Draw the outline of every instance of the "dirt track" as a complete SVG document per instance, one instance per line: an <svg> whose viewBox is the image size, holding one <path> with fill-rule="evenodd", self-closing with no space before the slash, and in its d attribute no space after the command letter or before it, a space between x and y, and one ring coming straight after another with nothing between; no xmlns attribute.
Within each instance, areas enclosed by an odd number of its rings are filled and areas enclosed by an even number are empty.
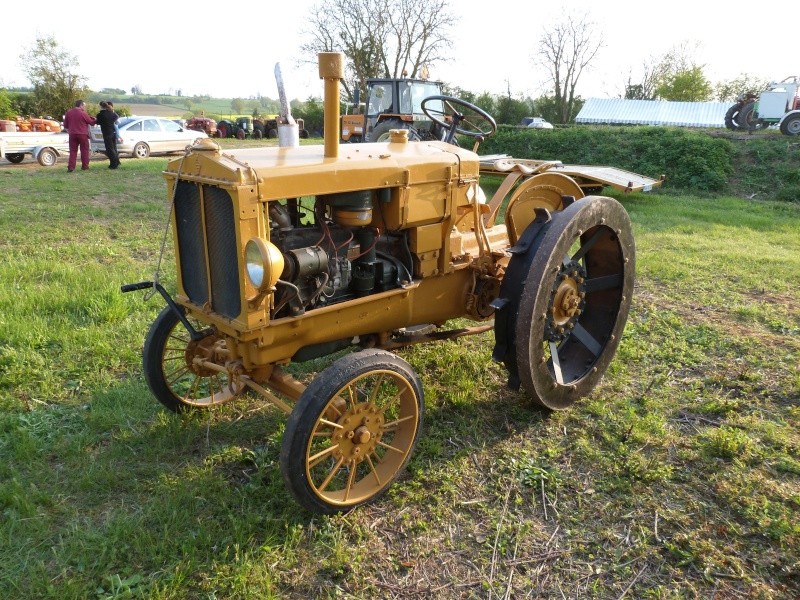
<svg viewBox="0 0 800 600"><path fill-rule="evenodd" d="M61 168L66 169L68 155L66 154L59 156L56 164L51 167L42 167L31 155L26 154L22 162L17 164L12 163L4 158L0 160L0 168L26 168L57 169ZM102 161L108 161L104 154L98 153L92 153L90 160L91 163Z"/></svg>

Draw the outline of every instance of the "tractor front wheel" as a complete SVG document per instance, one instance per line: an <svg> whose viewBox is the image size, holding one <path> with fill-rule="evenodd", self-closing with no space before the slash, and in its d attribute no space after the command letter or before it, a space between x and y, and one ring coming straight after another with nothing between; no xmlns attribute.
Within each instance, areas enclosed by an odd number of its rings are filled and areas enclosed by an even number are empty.
<svg viewBox="0 0 800 600"><path fill-rule="evenodd" d="M225 342L213 331L200 340L194 342L173 310L167 305L152 324L144 344L143 353L143 368L145 380L156 399L172 412L180 412L190 407L206 408L224 403L238 396L243 390L223 372L211 369L203 365L199 361L222 364L226 355ZM189 320L196 331L201 329L200 322Z"/></svg>
<svg viewBox="0 0 800 600"><path fill-rule="evenodd" d="M301 395L287 422L280 455L281 470L288 489L299 503L312 512L327 514L348 510L376 499L386 491L403 470L415 447L421 428L424 410L423 391L420 380L406 361L386 351L373 349L353 353L340 358L318 375Z"/></svg>

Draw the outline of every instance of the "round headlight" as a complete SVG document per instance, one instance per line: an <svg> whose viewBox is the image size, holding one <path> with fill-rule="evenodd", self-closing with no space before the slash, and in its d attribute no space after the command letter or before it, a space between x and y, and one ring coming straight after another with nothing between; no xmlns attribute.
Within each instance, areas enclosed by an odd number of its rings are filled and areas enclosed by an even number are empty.
<svg viewBox="0 0 800 600"><path fill-rule="evenodd" d="M284 267L284 258L279 249L272 243L259 238L252 238L247 243L245 249L245 263L247 276L253 286L261 293L273 288L280 277Z"/></svg>

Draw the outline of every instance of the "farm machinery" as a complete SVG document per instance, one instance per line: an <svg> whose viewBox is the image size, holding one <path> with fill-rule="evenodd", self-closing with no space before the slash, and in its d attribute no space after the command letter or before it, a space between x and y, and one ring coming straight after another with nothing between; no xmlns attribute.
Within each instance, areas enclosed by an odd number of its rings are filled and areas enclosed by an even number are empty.
<svg viewBox="0 0 800 600"><path fill-rule="evenodd" d="M18 132L22 133L35 132L39 132L60 133L63 129L60 122L49 118L38 118L17 116L14 120L0 120L0 132Z"/></svg>
<svg viewBox="0 0 800 600"><path fill-rule="evenodd" d="M245 139L250 138L257 139L268 138L273 139L278 137L278 133L279 117L277 115L263 118L241 117L234 120L220 120L217 126L218 133L217 137L223 138L232 137L239 139ZM299 130L299 137L308 139L309 135L305 129L303 119L296 119Z"/></svg>
<svg viewBox="0 0 800 600"><path fill-rule="evenodd" d="M192 130L205 132L210 137L217 137L217 122L213 119L202 116L196 116L186 121L186 128Z"/></svg>
<svg viewBox="0 0 800 600"><path fill-rule="evenodd" d="M371 141L387 141L391 129L408 129L409 137L412 141L439 139L444 132L437 130L435 125L426 116L420 106L425 98L442 94L442 83L425 79L399 78L376 78L367 80L367 99L365 104L360 104L360 92L356 90L353 105L354 113L341 116L340 132L342 141L352 143Z"/></svg>
<svg viewBox="0 0 800 600"><path fill-rule="evenodd" d="M172 294L159 281L160 265L153 280L123 285L121 291L147 290L147 296L160 295L165 305L147 333L142 353L144 377L152 394L169 410L210 409L250 392L287 415L279 462L285 485L298 504L313 512L327 514L348 510L379 498L402 473L420 437L425 409L423 384L413 368L397 351L412 344L439 342L494 331L493 359L507 367L509 385L526 393L534 403L551 410L565 409L597 387L614 356L626 323L634 287L635 247L628 214L615 198L586 194L610 184L631 191L655 188L662 182L608 167L570 167L555 161L519 160L506 156L479 157L477 144L497 131L493 117L461 99L438 95L419 103L424 115L445 132L442 140L409 142L409 129L391 129L385 142L339 145L339 93L344 71L344 54L320 53L319 73L324 85L324 144L222 150L213 139L203 139L168 164L165 171L177 280ZM291 373L290 364L321 358L329 364L306 384ZM490 199L483 191L480 178L489 175L502 181ZM476 140L472 150L453 144L455 134Z"/></svg>
<svg viewBox="0 0 800 600"><path fill-rule="evenodd" d="M782 134L794 136L800 134L800 98L797 93L800 88L800 77L789 77L780 82L772 82L768 85L766 90L756 94L750 93L742 95L733 106L728 109L725 119L726 127L733 130L748 130L763 129L773 125L777 125Z"/></svg>

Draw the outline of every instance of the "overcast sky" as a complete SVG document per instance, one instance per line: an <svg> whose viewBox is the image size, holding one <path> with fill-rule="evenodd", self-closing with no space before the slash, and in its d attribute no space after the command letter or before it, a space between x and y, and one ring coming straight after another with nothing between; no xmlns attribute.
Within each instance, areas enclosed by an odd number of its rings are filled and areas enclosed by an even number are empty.
<svg viewBox="0 0 800 600"><path fill-rule="evenodd" d="M304 99L324 94L315 65L299 65L301 36L313 6L322 0L294 0L287 2L244 0L202 8L199 3L170 3L142 0L138 3L68 4L51 0L37 0L35 10L22 9L11 15L0 32L0 86L28 86L19 54L32 47L37 36L54 35L62 49L78 58L78 73L87 77L90 89L119 88L128 92L137 84L146 95L180 91L186 96L205 94L215 97L278 97L274 68L279 62L288 97ZM546 76L532 61L541 32L567 15L587 14L605 42L591 69L581 77L577 92L584 97L619 97L630 74L635 82L641 77L643 64L684 43L697 50L696 63L705 66L706 76L714 83L747 74L766 80L780 80L800 74L794 7L788 0L780 0L764 5L764 13L733 4L678 0L662 3L621 0L603 2L578 0L544 3L527 3L522 11L520 0L499 0L478 3L450 0L451 7L465 7L453 37L452 61L432 66L431 77L476 93L540 95L546 88Z"/></svg>

